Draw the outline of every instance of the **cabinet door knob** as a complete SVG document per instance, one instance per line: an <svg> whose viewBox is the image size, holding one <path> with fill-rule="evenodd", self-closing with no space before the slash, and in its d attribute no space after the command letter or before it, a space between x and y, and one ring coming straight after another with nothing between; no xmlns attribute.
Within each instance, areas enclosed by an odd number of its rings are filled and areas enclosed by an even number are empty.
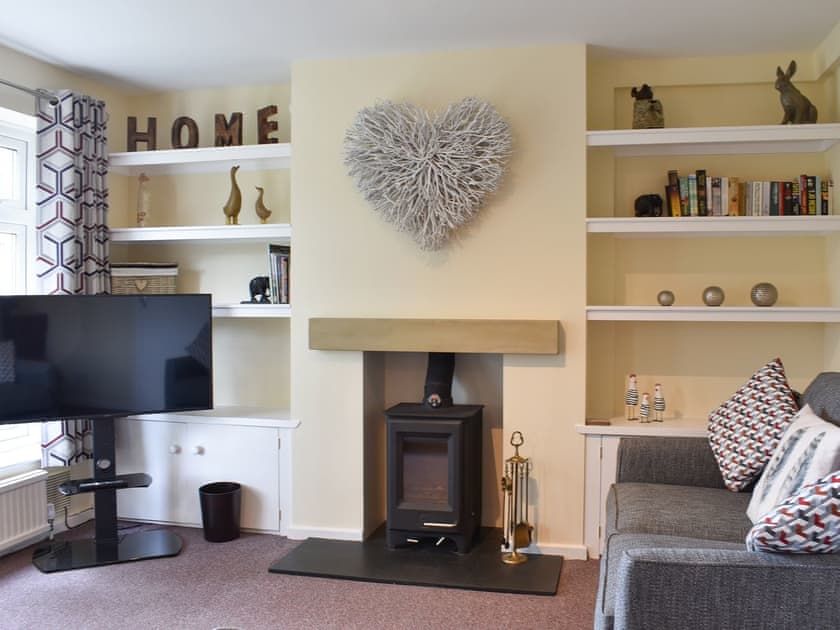
<svg viewBox="0 0 840 630"><path fill-rule="evenodd" d="M197 445L192 448L192 453L195 455L202 455L204 452L204 447L199 445Z"/></svg>
<svg viewBox="0 0 840 630"><path fill-rule="evenodd" d="M168 449L170 454L176 454L180 453L181 449L180 445L175 444L171 444Z"/></svg>

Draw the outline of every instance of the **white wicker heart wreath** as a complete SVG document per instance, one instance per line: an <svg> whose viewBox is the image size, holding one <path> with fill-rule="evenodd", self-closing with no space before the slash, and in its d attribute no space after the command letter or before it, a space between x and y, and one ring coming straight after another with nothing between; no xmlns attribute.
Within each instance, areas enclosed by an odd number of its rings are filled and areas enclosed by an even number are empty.
<svg viewBox="0 0 840 630"><path fill-rule="evenodd" d="M384 102L361 110L345 135L345 164L362 194L387 221L394 223L399 230L410 232L423 249L437 250L446 242L452 231L468 222L477 214L487 195L497 190L504 173L512 142L509 125L490 104L471 97L449 106L444 112L432 115L415 105Z"/></svg>

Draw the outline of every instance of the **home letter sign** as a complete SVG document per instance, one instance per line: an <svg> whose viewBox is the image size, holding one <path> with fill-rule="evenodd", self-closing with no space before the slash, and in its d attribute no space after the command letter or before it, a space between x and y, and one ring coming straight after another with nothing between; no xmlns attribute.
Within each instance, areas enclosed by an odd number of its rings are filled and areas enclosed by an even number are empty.
<svg viewBox="0 0 840 630"><path fill-rule="evenodd" d="M171 144L174 149L187 148L194 148L198 147L199 141L199 130L195 121L191 117L181 116L174 121L171 132ZM188 132L186 143L182 143L182 131L185 126Z"/></svg>
<svg viewBox="0 0 840 630"><path fill-rule="evenodd" d="M227 121L224 114L215 114L215 146L229 146L233 145L237 146L242 145L242 112L234 112L231 116L230 122Z"/></svg>
<svg viewBox="0 0 840 630"><path fill-rule="evenodd" d="M137 118L133 116L128 117L127 136L127 151L136 151L136 146L137 142L145 142L148 150L156 150L156 118L152 117L147 118L147 132L138 132L137 127Z"/></svg>
<svg viewBox="0 0 840 630"><path fill-rule="evenodd" d="M214 142L215 146L239 146L243 144L243 112L232 112L229 121L225 114L215 113L215 133ZM199 128L195 120L188 116L179 116L173 122L170 136L172 149L193 148L199 147ZM150 151L156 150L156 117L147 117L146 131L137 131L137 117L130 115L127 119L127 132L126 147L129 152L137 151L137 143L141 142L146 143L146 149ZM278 122L270 118L278 113L277 105L269 105L257 110L257 144L278 143L278 138L269 136L278 129ZM186 128L186 140L183 136Z"/></svg>

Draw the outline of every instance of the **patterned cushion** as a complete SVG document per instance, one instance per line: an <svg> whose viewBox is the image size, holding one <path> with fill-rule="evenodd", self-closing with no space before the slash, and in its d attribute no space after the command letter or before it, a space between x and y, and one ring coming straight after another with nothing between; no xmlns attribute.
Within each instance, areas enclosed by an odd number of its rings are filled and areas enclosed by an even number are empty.
<svg viewBox="0 0 840 630"><path fill-rule="evenodd" d="M723 477L726 487L732 491L742 491L758 476L775 451L780 439L798 410L793 393L787 382L781 359L776 358L752 375L749 380L726 401L710 414L708 432L710 445Z"/></svg>
<svg viewBox="0 0 840 630"><path fill-rule="evenodd" d="M746 543L748 550L790 553L832 553L840 551L840 469L825 476L814 483L803 487L762 518L747 534Z"/></svg>
<svg viewBox="0 0 840 630"><path fill-rule="evenodd" d="M805 485L813 483L827 474L840 468L840 428L823 420L814 413L807 404L799 412L790 426L785 432L780 443L766 467L754 489L746 514L754 524L783 500L796 492Z"/></svg>
<svg viewBox="0 0 840 630"><path fill-rule="evenodd" d="M11 339L6 341L0 341L0 383L12 383L16 381L15 360L15 354L14 343Z"/></svg>

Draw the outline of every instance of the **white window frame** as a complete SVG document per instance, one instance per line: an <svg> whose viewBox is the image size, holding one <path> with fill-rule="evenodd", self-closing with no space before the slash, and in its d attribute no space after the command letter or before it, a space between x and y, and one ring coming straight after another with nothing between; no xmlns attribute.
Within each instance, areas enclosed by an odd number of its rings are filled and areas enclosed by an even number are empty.
<svg viewBox="0 0 840 630"><path fill-rule="evenodd" d="M16 274L13 292L21 294L34 292L35 286L34 264L35 256L35 229L36 223L35 192L36 118L0 107L0 146L7 146L15 150L20 157L16 165L18 180L14 184L15 194L12 199L0 199L0 232L15 235L16 245ZM41 426L38 422L14 425L0 425L0 478L28 469L37 468L41 466L40 455Z"/></svg>
<svg viewBox="0 0 840 630"><path fill-rule="evenodd" d="M35 286L34 265L36 213L35 202L35 157L36 121L34 117L0 107L0 146L7 146L15 150L21 157L17 165L18 179L15 185L16 196L12 199L0 199L0 231L14 234L18 243L23 246L17 252L18 272L15 282L15 293L33 292Z"/></svg>

